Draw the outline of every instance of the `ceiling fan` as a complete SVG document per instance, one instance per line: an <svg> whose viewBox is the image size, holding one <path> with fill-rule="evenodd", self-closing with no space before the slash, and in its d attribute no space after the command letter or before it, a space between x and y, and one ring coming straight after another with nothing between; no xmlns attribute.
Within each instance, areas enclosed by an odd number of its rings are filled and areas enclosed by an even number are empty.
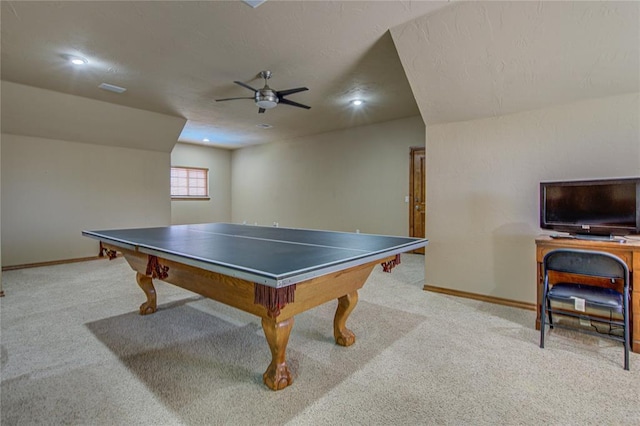
<svg viewBox="0 0 640 426"><path fill-rule="evenodd" d="M255 103L259 108L258 113L264 113L268 109L276 107L279 103L306 109L310 109L311 107L286 99L285 96L303 91L310 90L306 87L302 87L279 91L275 91L268 86L267 81L271 76L271 71L261 71L259 75L265 82L263 89L256 89L240 81L234 81L234 83L253 91L255 96L251 97L240 97L220 99L216 99L217 102L224 101L242 99L254 99Z"/></svg>

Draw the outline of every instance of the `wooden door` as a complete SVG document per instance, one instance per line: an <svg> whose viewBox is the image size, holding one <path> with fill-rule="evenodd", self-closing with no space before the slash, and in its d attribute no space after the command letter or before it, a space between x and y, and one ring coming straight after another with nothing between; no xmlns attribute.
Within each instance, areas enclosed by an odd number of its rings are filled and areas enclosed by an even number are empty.
<svg viewBox="0 0 640 426"><path fill-rule="evenodd" d="M410 176L410 194L409 198L410 216L410 236L424 238L425 236L425 221L426 205L425 192L426 180L425 147L413 147L411 151ZM414 252L424 254L424 248L420 248Z"/></svg>

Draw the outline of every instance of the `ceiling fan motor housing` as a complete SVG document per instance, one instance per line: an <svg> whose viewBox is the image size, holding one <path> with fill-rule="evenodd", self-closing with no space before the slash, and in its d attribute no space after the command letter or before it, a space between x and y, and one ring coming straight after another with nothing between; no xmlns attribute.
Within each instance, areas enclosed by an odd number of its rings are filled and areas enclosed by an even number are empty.
<svg viewBox="0 0 640 426"><path fill-rule="evenodd" d="M256 105L261 108L268 109L274 108L278 103L279 99L275 92L265 85L265 88L257 90L255 93L255 99Z"/></svg>

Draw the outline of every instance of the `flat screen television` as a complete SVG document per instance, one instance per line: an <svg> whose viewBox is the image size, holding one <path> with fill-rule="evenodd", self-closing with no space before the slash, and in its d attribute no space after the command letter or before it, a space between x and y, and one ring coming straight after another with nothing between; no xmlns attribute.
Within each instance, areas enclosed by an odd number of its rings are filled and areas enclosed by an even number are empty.
<svg viewBox="0 0 640 426"><path fill-rule="evenodd" d="M540 228L566 232L579 237L610 237L614 235L640 234L640 177L624 178L591 180L544 182L540 182Z"/></svg>

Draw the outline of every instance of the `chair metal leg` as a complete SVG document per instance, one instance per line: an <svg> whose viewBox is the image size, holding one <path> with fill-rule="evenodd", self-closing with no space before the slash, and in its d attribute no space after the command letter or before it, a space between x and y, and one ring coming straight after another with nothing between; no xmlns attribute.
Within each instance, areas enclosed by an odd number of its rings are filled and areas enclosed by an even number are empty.
<svg viewBox="0 0 640 426"><path fill-rule="evenodd" d="M628 299L628 295L625 295L626 298L624 302L624 310L623 314L624 318L624 369L629 371L629 360L630 340L630 336L629 313L628 306L629 302Z"/></svg>
<svg viewBox="0 0 640 426"><path fill-rule="evenodd" d="M628 371L629 369L630 371L629 364L629 347L628 343L625 343L624 363L624 369Z"/></svg>
<svg viewBox="0 0 640 426"><path fill-rule="evenodd" d="M546 308L546 298L543 298L543 300L541 304L540 325L540 348L544 348L544 336L545 330Z"/></svg>

